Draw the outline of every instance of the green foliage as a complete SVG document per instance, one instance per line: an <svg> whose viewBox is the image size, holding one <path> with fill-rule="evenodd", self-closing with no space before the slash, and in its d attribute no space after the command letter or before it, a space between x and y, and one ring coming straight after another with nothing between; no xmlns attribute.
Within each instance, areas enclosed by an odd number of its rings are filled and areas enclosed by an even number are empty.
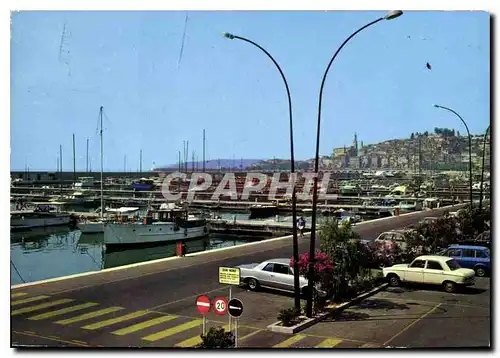
<svg viewBox="0 0 500 358"><path fill-rule="evenodd" d="M359 248L359 242L360 236L353 231L349 222L344 222L339 227L337 218L327 218L322 224L319 229L320 247L323 252L335 263L334 274L349 279L355 277L359 274L360 268L364 263L364 258Z"/></svg>
<svg viewBox="0 0 500 358"><path fill-rule="evenodd" d="M230 348L234 347L235 341L233 334L230 332L225 332L224 328L220 327L211 327L205 335L201 335L202 343L196 346L196 348Z"/></svg>
<svg viewBox="0 0 500 358"><path fill-rule="evenodd" d="M282 322L283 326L287 327L292 326L296 323L301 313L300 310L296 310L295 307L291 307L293 308L283 309L281 310L278 315L278 320Z"/></svg>

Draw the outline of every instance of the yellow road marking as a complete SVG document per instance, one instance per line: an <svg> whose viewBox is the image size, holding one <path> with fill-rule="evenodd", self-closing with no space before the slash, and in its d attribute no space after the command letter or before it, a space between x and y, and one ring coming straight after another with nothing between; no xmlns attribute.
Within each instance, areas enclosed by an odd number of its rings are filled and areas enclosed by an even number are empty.
<svg viewBox="0 0 500 358"><path fill-rule="evenodd" d="M315 346L315 348L330 348L334 347L343 341L342 339L330 338L323 340L322 342Z"/></svg>
<svg viewBox="0 0 500 358"><path fill-rule="evenodd" d="M138 311L129 314L99 322L98 322L81 327L84 329L92 330L97 329L115 324L121 322L132 319L140 317L150 313L151 312L145 311Z"/></svg>
<svg viewBox="0 0 500 358"><path fill-rule="evenodd" d="M13 301L11 302L11 306L21 305L21 304L33 302L49 298L49 296L43 295L39 296L37 296L25 299Z"/></svg>
<svg viewBox="0 0 500 358"><path fill-rule="evenodd" d="M62 299L54 301L33 306L20 308L11 312L11 316L19 315L21 314L30 312L46 308L74 301L73 299Z"/></svg>
<svg viewBox="0 0 500 358"><path fill-rule="evenodd" d="M88 303L81 304L69 307L54 311L51 311L31 317L27 318L30 320L40 320L60 315L80 310L95 306L99 304L97 303L88 302Z"/></svg>
<svg viewBox="0 0 500 358"><path fill-rule="evenodd" d="M82 341L76 340L71 340L71 342L75 342L75 343L84 345L88 343Z"/></svg>
<svg viewBox="0 0 500 358"><path fill-rule="evenodd" d="M359 347L362 348L380 348L381 346L380 344L372 343L366 343L364 344L363 345Z"/></svg>
<svg viewBox="0 0 500 358"><path fill-rule="evenodd" d="M238 343L248 338L261 332L262 330L263 329L259 329L255 331L244 336L240 338L238 338Z"/></svg>
<svg viewBox="0 0 500 358"><path fill-rule="evenodd" d="M91 346L85 343L85 344L78 343L64 340L62 339L45 336L40 335L33 333L29 333L16 331L12 331L12 333L23 335L32 336L32 337L41 338L48 340L57 341L57 342L66 343L79 346L87 347L91 347Z"/></svg>
<svg viewBox="0 0 500 358"><path fill-rule="evenodd" d="M196 319L174 327L155 333L142 338L143 339L149 341L156 341L176 334L190 329L200 325L202 324L202 320L200 319Z"/></svg>
<svg viewBox="0 0 500 358"><path fill-rule="evenodd" d="M192 347L198 344L202 343L202 339L201 339L200 335L198 335L191 338L185 340L179 343L174 345L176 347L184 347L182 348ZM228 324L222 327L226 331L230 330L229 329L229 325ZM207 330L208 332L208 327Z"/></svg>
<svg viewBox="0 0 500 358"><path fill-rule="evenodd" d="M301 340L307 336L304 335L298 334L291 337L280 343L273 346L273 348L284 348L289 347L293 344Z"/></svg>
<svg viewBox="0 0 500 358"><path fill-rule="evenodd" d="M431 309L427 312L422 315L414 321L405 327L400 331L390 338L390 339L383 343L383 346L385 346L392 341L397 337L406 331L415 324L423 319L434 311L439 307L441 306L441 303L440 303L436 305Z"/></svg>
<svg viewBox="0 0 500 358"><path fill-rule="evenodd" d="M27 293L21 292L16 292L18 293L13 293L11 294L11 298L14 298L23 296L27 295Z"/></svg>
<svg viewBox="0 0 500 358"><path fill-rule="evenodd" d="M63 320L57 321L54 323L65 325L81 321L92 318L101 316L110 313L118 311L124 309L121 307L111 307L103 309L97 311L88 313L71 318Z"/></svg>
<svg viewBox="0 0 500 358"><path fill-rule="evenodd" d="M161 317L160 317L149 320L144 322L138 323L128 327L112 332L112 334L119 335L124 335L138 331L152 326L160 324L164 322L178 318L178 316L172 315L166 315Z"/></svg>

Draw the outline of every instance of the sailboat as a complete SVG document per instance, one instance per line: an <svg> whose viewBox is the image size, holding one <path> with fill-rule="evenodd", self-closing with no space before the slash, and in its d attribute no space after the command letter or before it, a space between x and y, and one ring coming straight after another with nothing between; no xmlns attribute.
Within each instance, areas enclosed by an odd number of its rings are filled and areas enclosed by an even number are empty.
<svg viewBox="0 0 500 358"><path fill-rule="evenodd" d="M100 113L100 148L101 156L100 160L101 162L100 185L101 206L100 207L100 219L96 221L87 221L80 223L78 223L77 227L83 234L100 233L104 233L104 227L105 223L104 216L103 183L103 115L103 107L101 105L99 115Z"/></svg>

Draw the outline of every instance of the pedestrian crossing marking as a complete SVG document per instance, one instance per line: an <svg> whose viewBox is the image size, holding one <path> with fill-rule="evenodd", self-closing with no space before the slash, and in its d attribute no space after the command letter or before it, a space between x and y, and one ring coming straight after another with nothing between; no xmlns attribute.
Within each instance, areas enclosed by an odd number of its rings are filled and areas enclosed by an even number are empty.
<svg viewBox="0 0 500 358"><path fill-rule="evenodd" d="M129 314L99 322L98 322L81 327L84 329L92 330L97 329L115 324L121 322L140 317L150 313L151 312L145 311L138 311Z"/></svg>
<svg viewBox="0 0 500 358"><path fill-rule="evenodd" d="M37 296L19 300L13 301L11 302L11 306L21 305L21 304L33 302L49 298L49 296L43 295L39 296Z"/></svg>
<svg viewBox="0 0 500 358"><path fill-rule="evenodd" d="M67 303L74 301L73 299L61 299L54 301L45 303L33 306L25 307L15 310L11 312L11 316L19 315L22 314L51 307Z"/></svg>
<svg viewBox="0 0 500 358"><path fill-rule="evenodd" d="M359 347L362 348L380 348L381 346L380 344L372 343L366 343L364 344L363 345Z"/></svg>
<svg viewBox="0 0 500 358"><path fill-rule="evenodd" d="M291 337L280 343L273 346L273 348L284 348L289 347L293 344L308 336L298 334Z"/></svg>
<svg viewBox="0 0 500 358"><path fill-rule="evenodd" d="M202 339L201 339L200 335L198 335L191 338L185 340L173 346L178 347L184 348L193 347L198 344L202 343ZM226 332L229 330L229 326L228 324L222 327Z"/></svg>
<svg viewBox="0 0 500 358"><path fill-rule="evenodd" d="M13 293L11 294L11 298L14 298L24 296L28 294L24 292L16 292L18 293Z"/></svg>
<svg viewBox="0 0 500 358"><path fill-rule="evenodd" d="M315 348L330 348L334 347L343 341L341 340L343 339L329 338L322 341L322 342L315 346Z"/></svg>
<svg viewBox="0 0 500 358"><path fill-rule="evenodd" d="M69 307L54 311L51 311L31 317L27 318L30 320L40 320L57 316L76 311L81 310L94 306L98 305L98 303L89 302L87 303L81 304Z"/></svg>
<svg viewBox="0 0 500 358"><path fill-rule="evenodd" d="M138 331L149 327L160 324L164 322L178 318L178 316L172 315L165 315L167 316L162 316L157 318L151 319L147 321L135 324L131 326L112 332L112 334L119 335L121 336L124 335Z"/></svg>
<svg viewBox="0 0 500 358"><path fill-rule="evenodd" d="M108 308L107 308L92 312L81 315L71 318L58 321L54 322L57 324L65 325L73 323L82 321L88 319L101 316L107 314L118 311L124 309L121 307L110 307Z"/></svg>
<svg viewBox="0 0 500 358"><path fill-rule="evenodd" d="M202 320L200 319L196 319L173 327L147 336L142 338L144 340L151 341L153 342L162 339L193 328L202 324Z"/></svg>

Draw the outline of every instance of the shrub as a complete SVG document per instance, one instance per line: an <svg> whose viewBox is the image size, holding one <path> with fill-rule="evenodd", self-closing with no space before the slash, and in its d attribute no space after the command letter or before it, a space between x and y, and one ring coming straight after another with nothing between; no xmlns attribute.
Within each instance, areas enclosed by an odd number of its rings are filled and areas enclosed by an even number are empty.
<svg viewBox="0 0 500 358"><path fill-rule="evenodd" d="M344 222L339 226L337 218L327 218L320 227L319 234L321 251L325 253L335 264L334 274L347 279L355 277L359 274L360 267L365 265L363 256L360 250L359 235L352 230L352 225L348 222Z"/></svg>
<svg viewBox="0 0 500 358"><path fill-rule="evenodd" d="M315 283L319 282L323 283L327 283L331 278L334 268L334 264L326 254L316 250L314 260L314 275L312 278L308 277L309 264L310 260L309 257L309 253L300 254L298 264L299 274L311 280ZM290 260L290 267L295 268L296 266L293 257Z"/></svg>
<svg viewBox="0 0 500 358"><path fill-rule="evenodd" d="M282 322L283 326L288 327L293 325L297 322L299 315L300 317L301 312L293 307L292 308L284 309L281 310L278 315L278 320Z"/></svg>
<svg viewBox="0 0 500 358"><path fill-rule="evenodd" d="M230 332L225 332L224 328L220 327L211 327L205 335L201 335L202 343L201 343L195 347L200 348L230 348L234 347L235 342L233 334Z"/></svg>

